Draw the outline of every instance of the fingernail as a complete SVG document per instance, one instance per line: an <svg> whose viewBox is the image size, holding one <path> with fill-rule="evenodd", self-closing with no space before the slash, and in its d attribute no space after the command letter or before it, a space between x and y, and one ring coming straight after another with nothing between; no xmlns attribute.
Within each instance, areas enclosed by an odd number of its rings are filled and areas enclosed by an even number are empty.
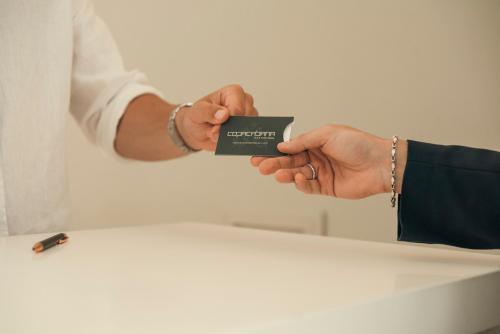
<svg viewBox="0 0 500 334"><path fill-rule="evenodd" d="M224 118L226 113L226 110L222 109L218 110L215 114L215 118L220 120Z"/></svg>

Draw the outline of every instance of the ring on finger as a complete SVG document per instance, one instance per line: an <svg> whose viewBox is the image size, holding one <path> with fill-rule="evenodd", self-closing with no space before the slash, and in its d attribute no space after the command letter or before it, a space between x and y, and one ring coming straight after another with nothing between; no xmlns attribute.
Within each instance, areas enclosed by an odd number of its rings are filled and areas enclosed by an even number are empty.
<svg viewBox="0 0 500 334"><path fill-rule="evenodd" d="M312 173L312 177L311 180L316 180L317 178L317 172L315 168L311 163L306 163L308 164L304 165L310 169Z"/></svg>

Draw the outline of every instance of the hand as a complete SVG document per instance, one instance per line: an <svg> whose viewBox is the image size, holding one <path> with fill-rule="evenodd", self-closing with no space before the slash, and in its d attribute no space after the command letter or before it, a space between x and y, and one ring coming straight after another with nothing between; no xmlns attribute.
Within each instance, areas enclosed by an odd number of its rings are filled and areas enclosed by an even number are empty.
<svg viewBox="0 0 500 334"><path fill-rule="evenodd" d="M201 149L214 151L215 149L220 130L220 125L226 121L229 117L234 115L253 116L259 115L253 104L253 97L247 93L239 85L229 85L199 100L190 108L184 108L179 111L176 118L176 125L180 135L188 146L194 149Z"/></svg>
<svg viewBox="0 0 500 334"><path fill-rule="evenodd" d="M251 161L254 166L258 166L261 173L265 175L274 174L277 181L281 183L295 183L297 189L308 194L320 194L342 198L357 199L380 193L391 192L391 140L378 137L347 126L329 125L304 134L289 142L279 144L278 150L291 156L271 158L252 157ZM401 181L406 163L406 141L400 140L397 155L398 160L397 171L399 175L396 179ZM317 172L317 179L312 181L312 171L306 166L308 162L312 164ZM400 192L402 182L398 182L397 186Z"/></svg>

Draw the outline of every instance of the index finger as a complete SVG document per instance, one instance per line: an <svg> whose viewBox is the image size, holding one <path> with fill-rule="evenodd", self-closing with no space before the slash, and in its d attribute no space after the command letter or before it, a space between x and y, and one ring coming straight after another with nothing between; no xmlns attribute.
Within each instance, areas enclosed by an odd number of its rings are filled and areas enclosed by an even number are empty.
<svg viewBox="0 0 500 334"><path fill-rule="evenodd" d="M238 115L245 115L246 101L246 96L245 92L241 86L237 85L232 85L226 87L222 89L221 94L221 104L225 106L229 111L231 116Z"/></svg>
<svg viewBox="0 0 500 334"><path fill-rule="evenodd" d="M311 149L319 148L325 144L328 140L335 130L334 130L333 126L324 126L301 135L287 142L283 142L278 145L278 150L284 153L291 154L295 154Z"/></svg>

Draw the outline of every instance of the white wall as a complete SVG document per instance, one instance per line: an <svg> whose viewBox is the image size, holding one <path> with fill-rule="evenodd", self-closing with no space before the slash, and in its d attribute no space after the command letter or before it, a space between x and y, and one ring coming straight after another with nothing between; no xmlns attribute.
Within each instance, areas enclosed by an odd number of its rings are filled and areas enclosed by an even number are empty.
<svg viewBox="0 0 500 334"><path fill-rule="evenodd" d="M292 115L296 117L294 134L331 122L348 124L384 136L395 134L407 138L440 143L449 143L500 149L500 1L445 0L441 1L365 1L210 0L131 1L95 0L97 11L108 23L120 47L128 67L142 69L171 102L191 101L227 83L240 83L254 95L258 109L264 115ZM140 224L168 221L193 220L220 222L237 220L318 221L322 211L328 214L330 234L350 237L389 241L395 239L396 221L395 210L389 208L389 195L356 202L304 196L289 186L275 184L271 177L260 177L245 157L216 157L209 153L202 153L183 159L164 163L123 165L105 158L85 140L72 121L70 131L70 178L75 228Z"/></svg>

